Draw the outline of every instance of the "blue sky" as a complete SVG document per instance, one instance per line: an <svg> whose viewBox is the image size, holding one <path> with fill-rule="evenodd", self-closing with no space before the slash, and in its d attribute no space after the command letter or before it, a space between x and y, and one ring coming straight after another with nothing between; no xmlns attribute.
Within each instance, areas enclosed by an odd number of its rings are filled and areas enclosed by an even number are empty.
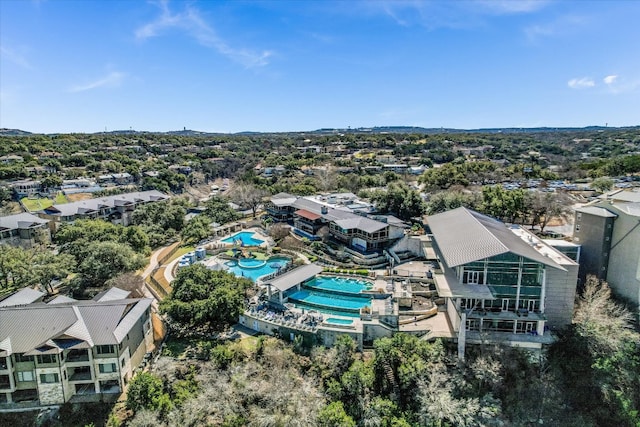
<svg viewBox="0 0 640 427"><path fill-rule="evenodd" d="M188 1L40 1L0 0L0 126L38 132L95 132L124 129L155 131L190 129L215 132L288 131L392 125L464 128L610 125L615 126L640 125L640 1L519 1L515 0L441 1Z"/></svg>

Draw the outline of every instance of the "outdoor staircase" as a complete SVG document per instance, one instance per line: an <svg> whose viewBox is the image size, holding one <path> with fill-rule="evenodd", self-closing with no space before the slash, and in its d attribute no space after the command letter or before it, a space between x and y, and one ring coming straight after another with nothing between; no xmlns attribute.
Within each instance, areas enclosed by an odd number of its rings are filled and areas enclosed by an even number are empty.
<svg viewBox="0 0 640 427"><path fill-rule="evenodd" d="M391 400L395 400L398 395L399 397L399 387L394 374L393 369L389 362L386 358L382 360L382 366L384 371L385 377L392 388Z"/></svg>

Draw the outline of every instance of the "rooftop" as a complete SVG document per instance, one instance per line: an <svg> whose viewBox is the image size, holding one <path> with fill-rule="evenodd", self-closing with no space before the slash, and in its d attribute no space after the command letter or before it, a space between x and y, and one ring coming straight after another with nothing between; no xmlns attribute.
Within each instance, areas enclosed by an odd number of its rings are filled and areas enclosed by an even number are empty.
<svg viewBox="0 0 640 427"><path fill-rule="evenodd" d="M167 200L170 197L156 190L149 190L151 191L135 192L75 202L62 204L56 204L43 210L44 213L59 216L69 216L99 211L101 209L119 206L135 205L139 203Z"/></svg>
<svg viewBox="0 0 640 427"><path fill-rule="evenodd" d="M0 357L15 353L38 354L59 353L73 342L73 346L80 345L85 348L97 345L119 344L139 319L142 313L150 307L152 300L147 298L143 299L125 299L101 301L79 301L68 298L58 298L48 304L34 302L18 306L0 306Z"/></svg>
<svg viewBox="0 0 640 427"><path fill-rule="evenodd" d="M533 246L528 240L529 235L519 235L521 228L517 226L510 228L503 223L495 219L463 207L428 217L428 222L443 260L450 268L510 252L539 263L561 270L565 270L556 260L551 258L549 252L542 247L549 248L540 241L541 247Z"/></svg>
<svg viewBox="0 0 640 427"><path fill-rule="evenodd" d="M270 280L265 281L263 285L274 287L280 291L283 292L313 277L323 271L323 267L316 264L307 264L302 266L301 266L287 272Z"/></svg>
<svg viewBox="0 0 640 427"><path fill-rule="evenodd" d="M0 217L0 230L22 229L26 229L35 226L48 223L49 221L38 217L32 214L28 213L22 213L14 215Z"/></svg>

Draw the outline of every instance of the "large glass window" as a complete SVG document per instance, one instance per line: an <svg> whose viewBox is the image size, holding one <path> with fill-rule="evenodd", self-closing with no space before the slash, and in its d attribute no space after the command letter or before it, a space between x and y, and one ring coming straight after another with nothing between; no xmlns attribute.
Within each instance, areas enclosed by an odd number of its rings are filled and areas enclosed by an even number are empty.
<svg viewBox="0 0 640 427"><path fill-rule="evenodd" d="M34 361L34 357L32 356L27 356L21 353L16 353L18 354L14 354L14 358L16 362L16 363L23 362L32 362Z"/></svg>
<svg viewBox="0 0 640 427"><path fill-rule="evenodd" d="M58 383L59 381L59 375L56 373L42 373L44 374L40 374L40 382L43 383Z"/></svg>
<svg viewBox="0 0 640 427"><path fill-rule="evenodd" d="M96 347L97 354L110 354L115 352L114 349L115 348L111 345L100 345Z"/></svg>
<svg viewBox="0 0 640 427"><path fill-rule="evenodd" d="M38 355L37 358L38 364L46 364L57 363L57 355L53 354L47 354L43 355Z"/></svg>
<svg viewBox="0 0 640 427"><path fill-rule="evenodd" d="M116 372L117 368L117 367L116 363L109 363L107 364L99 364L99 372L102 373L111 373Z"/></svg>
<svg viewBox="0 0 640 427"><path fill-rule="evenodd" d="M0 375L0 389L9 389L10 387L10 380L9 375Z"/></svg>
<svg viewBox="0 0 640 427"><path fill-rule="evenodd" d="M33 371L21 371L17 372L17 381L20 382L27 382L34 381L35 377Z"/></svg>

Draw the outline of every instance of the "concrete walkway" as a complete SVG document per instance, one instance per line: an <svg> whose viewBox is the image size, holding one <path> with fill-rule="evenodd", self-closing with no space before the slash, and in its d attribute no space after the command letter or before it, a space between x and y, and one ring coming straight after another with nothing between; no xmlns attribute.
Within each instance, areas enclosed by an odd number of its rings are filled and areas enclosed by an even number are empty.
<svg viewBox="0 0 640 427"><path fill-rule="evenodd" d="M174 279L173 270L174 272L175 265L179 263L181 258L179 257L172 261L168 264L165 265L164 276L165 280L170 284Z"/></svg>
<svg viewBox="0 0 640 427"><path fill-rule="evenodd" d="M146 282L146 280L152 273L155 268L158 267L158 256L169 246L165 246L160 248L153 253L149 259L149 263L145 269L140 275L144 281L144 285L142 290L146 298L150 298L153 299L152 306L157 313L158 310L158 305L159 301L155 297L154 293L150 291L150 290Z"/></svg>

